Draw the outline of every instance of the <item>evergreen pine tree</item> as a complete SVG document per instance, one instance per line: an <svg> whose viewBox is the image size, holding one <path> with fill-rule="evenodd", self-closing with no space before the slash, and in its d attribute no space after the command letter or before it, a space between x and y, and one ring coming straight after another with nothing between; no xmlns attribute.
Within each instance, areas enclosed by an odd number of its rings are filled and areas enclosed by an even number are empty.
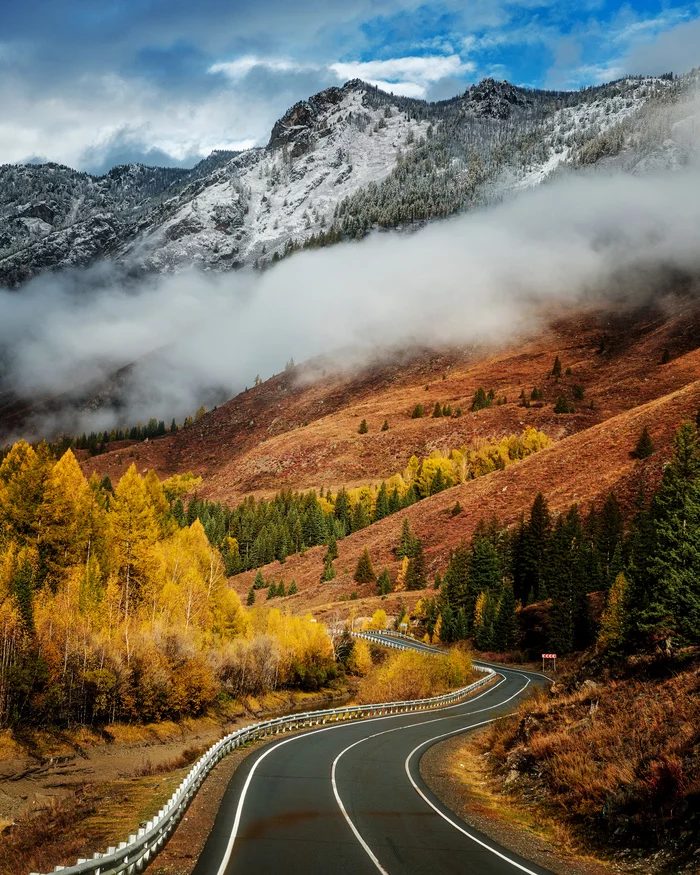
<svg viewBox="0 0 700 875"><path fill-rule="evenodd" d="M388 421L389 420L385 419L381 427L381 431L384 432L389 430L389 426Z"/></svg>
<svg viewBox="0 0 700 875"><path fill-rule="evenodd" d="M634 450L634 455L639 459L646 459L654 453L655 449L647 426L645 426Z"/></svg>
<svg viewBox="0 0 700 875"><path fill-rule="evenodd" d="M451 554L441 588L442 600L451 606L454 612L461 607L466 607L469 601L469 581L470 551L464 540Z"/></svg>
<svg viewBox="0 0 700 875"><path fill-rule="evenodd" d="M598 524L595 545L600 555L602 567L606 578L606 585L610 586L614 580L614 576L610 580L610 570L613 560L621 545L623 536L623 522L622 513L615 495L611 492L604 503L598 518Z"/></svg>
<svg viewBox="0 0 700 875"><path fill-rule="evenodd" d="M648 581L650 585L637 628L651 643L667 642L674 636L691 643L700 643L700 442L697 431L691 422L684 422L676 436L674 457L665 470L661 484L651 504L651 517L654 529L654 541L648 564Z"/></svg>
<svg viewBox="0 0 700 875"><path fill-rule="evenodd" d="M366 434L368 431L368 425L366 419L363 418L360 424L358 431L359 434Z"/></svg>
<svg viewBox="0 0 700 875"><path fill-rule="evenodd" d="M516 554L514 558L516 599L524 605L547 597L544 570L551 529L551 519L546 500L540 492L534 500L528 523L522 526L515 543Z"/></svg>
<svg viewBox="0 0 700 875"><path fill-rule="evenodd" d="M501 652L511 650L516 644L517 627L516 602L511 583L506 583L503 588L494 628L494 646Z"/></svg>
<svg viewBox="0 0 700 875"><path fill-rule="evenodd" d="M390 593L392 589L390 576L388 569L384 567L377 580L377 595L386 595Z"/></svg>
<svg viewBox="0 0 700 875"><path fill-rule="evenodd" d="M353 533L367 527L370 523L370 518L364 501L360 499L356 503L353 508L352 514L351 529Z"/></svg>
<svg viewBox="0 0 700 875"><path fill-rule="evenodd" d="M336 496L334 512L335 517L343 526L346 533L350 533L350 507L345 489L343 487Z"/></svg>
<svg viewBox="0 0 700 875"><path fill-rule="evenodd" d="M291 596L297 594L298 590L297 588L296 581L292 579L289 590L288 594Z"/></svg>
<svg viewBox="0 0 700 875"><path fill-rule="evenodd" d="M558 355L557 354L552 370L552 374L557 380L560 378L562 370L562 366Z"/></svg>
<svg viewBox="0 0 700 875"><path fill-rule="evenodd" d="M409 519L405 517L402 524L402 530L399 544L396 549L396 555L400 560L404 557L413 558L417 547L417 539L410 530Z"/></svg>
<svg viewBox="0 0 700 875"><path fill-rule="evenodd" d="M401 499L397 487L394 487L389 497L388 505L389 515L398 512L401 508Z"/></svg>
<svg viewBox="0 0 700 875"><path fill-rule="evenodd" d="M247 601L247 605L250 606L254 605L255 601L255 588L251 587L248 593Z"/></svg>
<svg viewBox="0 0 700 875"><path fill-rule="evenodd" d="M383 519L389 515L389 501L388 494L385 482L382 482L377 495L374 512L373 521L377 521Z"/></svg>
<svg viewBox="0 0 700 875"><path fill-rule="evenodd" d="M491 399L482 387L479 387L475 393L472 400L471 409L474 412L491 407L493 395L490 389Z"/></svg>
<svg viewBox="0 0 700 875"><path fill-rule="evenodd" d="M478 537L473 541L469 563L469 586L477 593L484 591L499 593L502 581L502 572L498 555L494 546L490 541L482 537Z"/></svg>
<svg viewBox="0 0 700 875"><path fill-rule="evenodd" d="M418 538L413 558L410 558L406 574L405 586L407 590L412 591L423 589L427 586L427 581L425 567L425 559L421 542Z"/></svg>
<svg viewBox="0 0 700 875"><path fill-rule="evenodd" d="M449 603L444 603L440 613L440 628L439 635L442 642L449 643L457 640L457 633L455 612Z"/></svg>
<svg viewBox="0 0 700 875"><path fill-rule="evenodd" d="M328 545L326 553L324 557L324 562L329 561L327 560L333 561L338 558L338 552L337 541L334 535L331 535L328 541Z"/></svg>
<svg viewBox="0 0 700 875"><path fill-rule="evenodd" d="M266 584L263 576L261 571L258 571L255 577L253 587L255 590L265 588Z"/></svg>
<svg viewBox="0 0 700 875"><path fill-rule="evenodd" d="M336 572L333 564L333 560L329 559L324 560L324 564L321 576L321 582L327 582L334 579L336 576Z"/></svg>
<svg viewBox="0 0 700 875"><path fill-rule="evenodd" d="M436 402L433 410L432 417L435 418L440 418L443 416L442 407L440 403Z"/></svg>
<svg viewBox="0 0 700 875"><path fill-rule="evenodd" d="M376 577L369 552L367 548L365 548L357 564L353 578L356 583L368 583L376 581Z"/></svg>

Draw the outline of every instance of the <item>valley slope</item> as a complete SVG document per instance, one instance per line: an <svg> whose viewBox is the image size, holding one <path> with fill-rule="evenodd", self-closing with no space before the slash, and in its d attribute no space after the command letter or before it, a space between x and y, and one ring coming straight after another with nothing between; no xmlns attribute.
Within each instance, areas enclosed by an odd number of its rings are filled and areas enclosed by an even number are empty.
<svg viewBox="0 0 700 875"><path fill-rule="evenodd" d="M372 584L357 586L351 579L359 556L367 546L377 569L387 564L394 579L400 564L393 553L405 517L424 543L429 574L444 568L450 549L470 536L479 520L497 516L502 523L513 524L529 509L536 494L542 490L554 512L603 500L612 489L630 510L641 482L649 494L658 482L675 431L682 419L694 418L700 405L700 314L690 298L669 299L662 308L646 308L614 316L608 313L565 314L538 334L499 348L405 352L395 359L387 354L354 371L324 373L324 362L313 362L283 373L231 400L178 434L146 443L127 443L83 463L85 470L116 479L134 462L139 471L154 468L161 477L190 470L204 477L199 493L204 497L234 505L247 495L270 496L281 489L332 489L375 484L404 469L409 459L520 433L528 425L543 431L553 441L549 447L504 469L441 492L339 541L338 578L321 585L324 546L262 569L266 579L296 581L300 593L285 600L294 612L312 608L319 617L348 611L348 594L356 589L365 613L380 605L390 611L401 596L410 605L421 593L394 594L381 604ZM633 457L634 446L646 425L658 451L644 463ZM508 402L471 413L471 399L479 386ZM572 399L577 385L584 391L574 414L554 414L554 404L560 396ZM430 417L435 401L465 411L460 418ZM542 387L543 399L524 408L519 397L522 391L529 397L534 386ZM233 579L239 594L248 593L254 571ZM565 371L557 382L550 372L558 355ZM426 416L416 420L411 413L418 402L424 405ZM360 420L367 419L369 433L358 434ZM451 512L458 500L462 511L454 517ZM379 430L385 418L390 428Z"/></svg>

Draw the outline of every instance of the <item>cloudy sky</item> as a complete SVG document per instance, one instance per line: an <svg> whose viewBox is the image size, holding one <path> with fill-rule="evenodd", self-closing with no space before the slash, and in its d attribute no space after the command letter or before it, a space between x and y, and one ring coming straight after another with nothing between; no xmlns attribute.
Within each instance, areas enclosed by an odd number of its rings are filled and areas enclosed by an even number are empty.
<svg viewBox="0 0 700 875"><path fill-rule="evenodd" d="M0 162L52 160L97 173L127 161L190 166L214 148L243 148L266 142L272 124L292 103L328 86L357 76L396 93L430 99L448 98L487 75L533 87L576 88L609 80L628 72L682 72L700 64L700 4L663 0L634 0L625 4L596 0L342 0L96 0L34 0L31 4L0 0L2 23L0 43Z"/></svg>

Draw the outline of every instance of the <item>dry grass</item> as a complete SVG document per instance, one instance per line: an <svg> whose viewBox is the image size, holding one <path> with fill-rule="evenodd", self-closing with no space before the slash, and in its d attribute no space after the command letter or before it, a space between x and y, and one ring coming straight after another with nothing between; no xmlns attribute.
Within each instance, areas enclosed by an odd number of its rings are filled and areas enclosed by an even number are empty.
<svg viewBox="0 0 700 875"><path fill-rule="evenodd" d="M690 854L700 848L700 673L695 668L664 679L629 678L598 685L584 684L570 691L541 690L521 706L515 716L495 724L486 737L484 749L489 752L493 769L526 796L539 798L580 835L597 842L657 849L670 847L673 842Z"/></svg>
<svg viewBox="0 0 700 875"><path fill-rule="evenodd" d="M13 737L11 730L7 729L0 731L0 760L18 759L24 755L24 750Z"/></svg>
<svg viewBox="0 0 700 875"><path fill-rule="evenodd" d="M183 768L195 762L207 749L208 745L202 746L191 746L183 750L177 757L170 761L153 764L148 758L135 772L135 777L146 777L169 773Z"/></svg>
<svg viewBox="0 0 700 875"><path fill-rule="evenodd" d="M52 872L55 865L73 865L78 857L89 857L93 853L123 840L125 836L136 832L140 825L162 807L185 775L192 760L188 757L186 763L164 777L154 778L152 774L84 788L74 799L43 808L20 820L0 837L0 875L25 875L29 872Z"/></svg>

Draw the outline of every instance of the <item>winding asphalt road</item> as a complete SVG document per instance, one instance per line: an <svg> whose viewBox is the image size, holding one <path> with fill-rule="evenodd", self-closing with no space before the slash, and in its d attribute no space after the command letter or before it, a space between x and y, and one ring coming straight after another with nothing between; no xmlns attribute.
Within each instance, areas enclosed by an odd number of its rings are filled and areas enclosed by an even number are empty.
<svg viewBox="0 0 700 875"><path fill-rule="evenodd" d="M429 746L445 738L483 726L509 711L534 685L547 682L541 675L495 666L497 682L465 702L433 711L386 716L320 728L271 742L247 758L234 775L226 791L212 831L195 868L194 875L266 875L276 873L287 875L377 875L439 875L462 872L471 875L548 875L552 873L504 849L463 822L433 795L419 776L419 759ZM415 641L416 649L431 649Z"/></svg>

